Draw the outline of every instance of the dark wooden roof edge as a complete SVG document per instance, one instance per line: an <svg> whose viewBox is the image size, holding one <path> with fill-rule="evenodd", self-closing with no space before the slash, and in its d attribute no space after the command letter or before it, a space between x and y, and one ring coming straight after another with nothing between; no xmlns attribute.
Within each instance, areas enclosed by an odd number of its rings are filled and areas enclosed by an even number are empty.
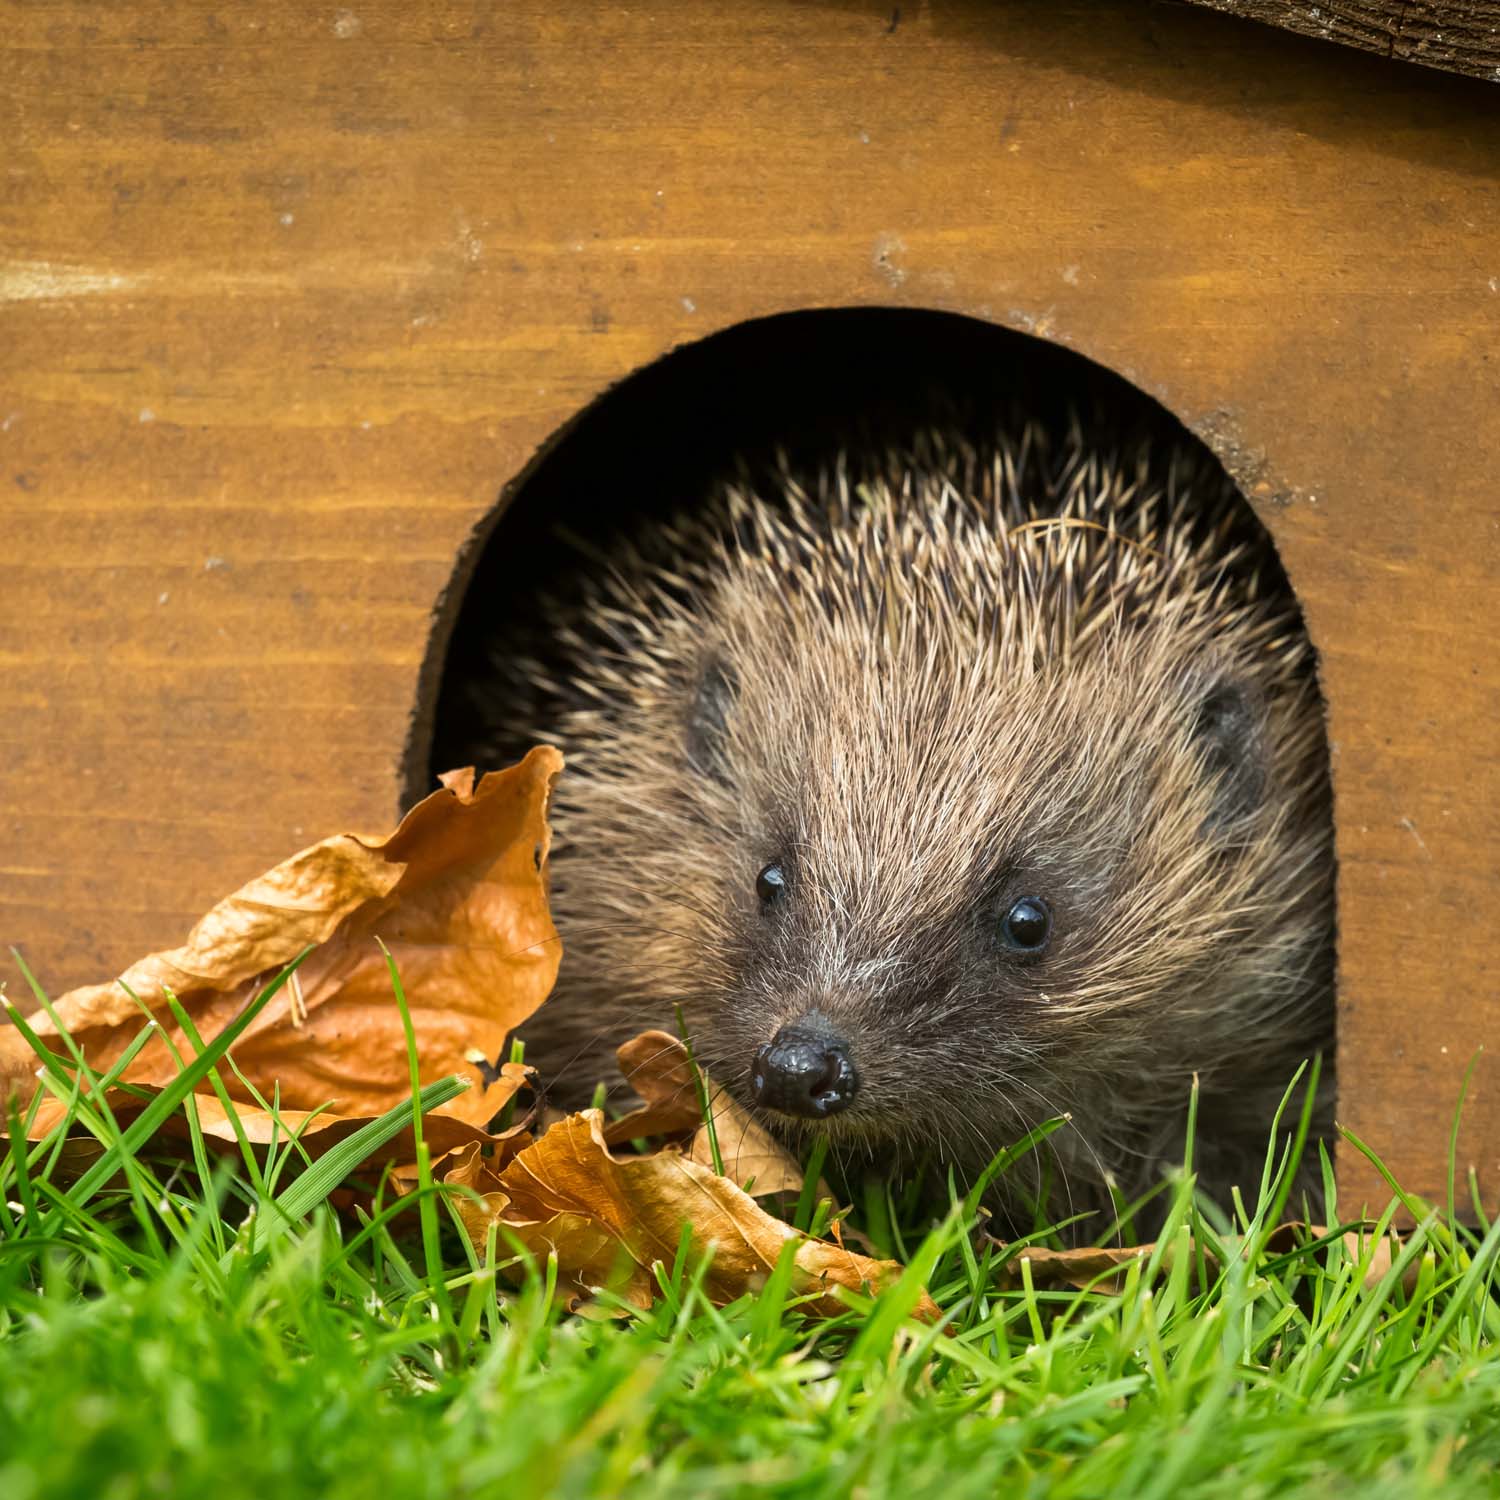
<svg viewBox="0 0 1500 1500"><path fill-rule="evenodd" d="M1319 0L1189 0L1195 4L1401 60L1500 82L1500 0Z"/></svg>

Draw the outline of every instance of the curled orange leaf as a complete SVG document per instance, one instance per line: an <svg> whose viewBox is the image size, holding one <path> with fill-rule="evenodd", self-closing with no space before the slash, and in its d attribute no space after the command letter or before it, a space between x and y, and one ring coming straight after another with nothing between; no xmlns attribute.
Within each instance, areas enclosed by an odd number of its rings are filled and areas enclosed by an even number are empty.
<svg viewBox="0 0 1500 1500"><path fill-rule="evenodd" d="M793 1293L809 1298L808 1310L827 1317L846 1309L836 1290L875 1292L892 1282L903 1269L895 1262L874 1260L806 1235L768 1213L730 1180L670 1149L644 1156L614 1156L606 1145L602 1113L593 1109L565 1118L496 1173L484 1174L476 1153L466 1154L451 1180L486 1192L485 1211L476 1214L471 1201L465 1224L481 1249L491 1218L535 1255L556 1254L562 1279L575 1301L608 1286L633 1305L648 1306L655 1291L654 1265L675 1260L683 1225L690 1225L696 1245L714 1251L704 1287L720 1305L758 1289L773 1270L785 1244L795 1242ZM917 1315L937 1317L937 1307L924 1296Z"/></svg>
<svg viewBox="0 0 1500 1500"><path fill-rule="evenodd" d="M304 849L211 908L180 947L149 955L112 982L72 990L56 1003L58 1015L97 1071L118 1059L150 1013L161 1029L127 1068L125 1081L160 1087L179 1071L168 1040L185 1059L196 1050L167 1007L173 994L205 1042L219 1033L268 979L311 944L318 945L235 1045L234 1063L256 1089L289 1112L327 1110L329 1119L364 1119L382 1112L407 1095L410 1083L402 1023L378 937L396 960L411 1005L423 1084L457 1073L474 1085L438 1112L480 1129L513 1092L487 1068L509 1033L544 1001L554 981L561 953L546 896L547 797L563 762L557 751L541 746L518 765L473 783L472 771L452 774L383 840L340 834ZM0 1029L0 1078L29 1082L36 1062L18 1031ZM253 1095L225 1068L224 1082L233 1098L253 1105ZM45 1040L57 1034L50 1020L39 1014L31 1022ZM41 1131L57 1116L58 1106L38 1117Z"/></svg>

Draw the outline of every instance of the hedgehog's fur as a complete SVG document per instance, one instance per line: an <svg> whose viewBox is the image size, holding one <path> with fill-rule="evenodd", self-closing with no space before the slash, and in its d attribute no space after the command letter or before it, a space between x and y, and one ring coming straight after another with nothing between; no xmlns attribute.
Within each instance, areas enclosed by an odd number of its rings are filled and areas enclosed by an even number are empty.
<svg viewBox="0 0 1500 1500"><path fill-rule="evenodd" d="M566 951L557 993L532 1022L547 1061L567 1069L586 1094L617 1041L682 1009L701 1063L744 1102L752 1055L780 1027L816 1006L850 1041L862 1083L851 1109L819 1124L776 1121L784 1135L823 1129L843 1157L940 1154L968 1171L1051 1115L1072 1117L1054 1137L1060 1205L1147 1189L1179 1155L1192 1078L1202 1080L1195 1164L1210 1191L1257 1182L1273 1111L1298 1064L1332 1043L1332 850L1324 732L1309 643L1270 547L1225 477L1181 450L1136 449L1124 460L1069 434L1026 426L976 447L933 437L871 461L841 460L804 483L784 474L767 500L738 487L650 539L651 556L625 551L553 619L565 669L507 666L539 694L525 731L563 745L571 766L557 788L553 904ZM1021 894L1045 897L1056 921L1049 952L1026 964L994 940L1001 912ZM774 913L757 906L756 872L775 859L786 865L788 897ZM1327 1065L1317 1125L1326 1129Z"/></svg>

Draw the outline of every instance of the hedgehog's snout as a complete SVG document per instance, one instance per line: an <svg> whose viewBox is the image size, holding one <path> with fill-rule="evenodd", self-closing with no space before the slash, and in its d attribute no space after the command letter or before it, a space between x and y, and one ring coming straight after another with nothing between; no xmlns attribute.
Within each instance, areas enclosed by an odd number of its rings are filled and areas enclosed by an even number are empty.
<svg viewBox="0 0 1500 1500"><path fill-rule="evenodd" d="M850 1107L860 1083L847 1043L816 1010L780 1028L769 1043L759 1049L751 1065L750 1084L753 1100L763 1107L810 1119L825 1118Z"/></svg>

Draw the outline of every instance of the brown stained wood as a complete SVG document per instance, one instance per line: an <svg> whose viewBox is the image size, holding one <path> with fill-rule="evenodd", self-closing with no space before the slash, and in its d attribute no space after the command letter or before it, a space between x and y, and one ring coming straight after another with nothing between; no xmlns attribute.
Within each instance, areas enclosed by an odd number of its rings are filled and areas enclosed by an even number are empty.
<svg viewBox="0 0 1500 1500"><path fill-rule="evenodd" d="M1399 60L1421 64L1500 82L1500 0L1318 0L1190 0L1196 4L1284 28L1305 35L1354 47Z"/></svg>
<svg viewBox="0 0 1500 1500"><path fill-rule="evenodd" d="M1500 923L1499 518L1492 461L1500 441L1500 133L1489 89L1189 9L1036 2L883 6L664 2L654 7L406 5L370 0L326 10L273 0L248 11L133 1L115 6L11 3L0 9L0 548L0 930L56 992L177 940L210 902L318 835L392 825L419 685L459 549L540 447L601 390L675 346L750 318L801 307L883 305L949 309L1062 342L1134 380L1204 436L1239 476L1275 534L1323 655L1337 791L1341 865L1342 1115L1416 1192L1441 1193L1448 1123L1464 1065L1498 1031L1494 932ZM1479 1070L1459 1154L1500 1194L1500 1096L1492 1061ZM1346 1210L1384 1191L1356 1154L1343 1152Z"/></svg>

